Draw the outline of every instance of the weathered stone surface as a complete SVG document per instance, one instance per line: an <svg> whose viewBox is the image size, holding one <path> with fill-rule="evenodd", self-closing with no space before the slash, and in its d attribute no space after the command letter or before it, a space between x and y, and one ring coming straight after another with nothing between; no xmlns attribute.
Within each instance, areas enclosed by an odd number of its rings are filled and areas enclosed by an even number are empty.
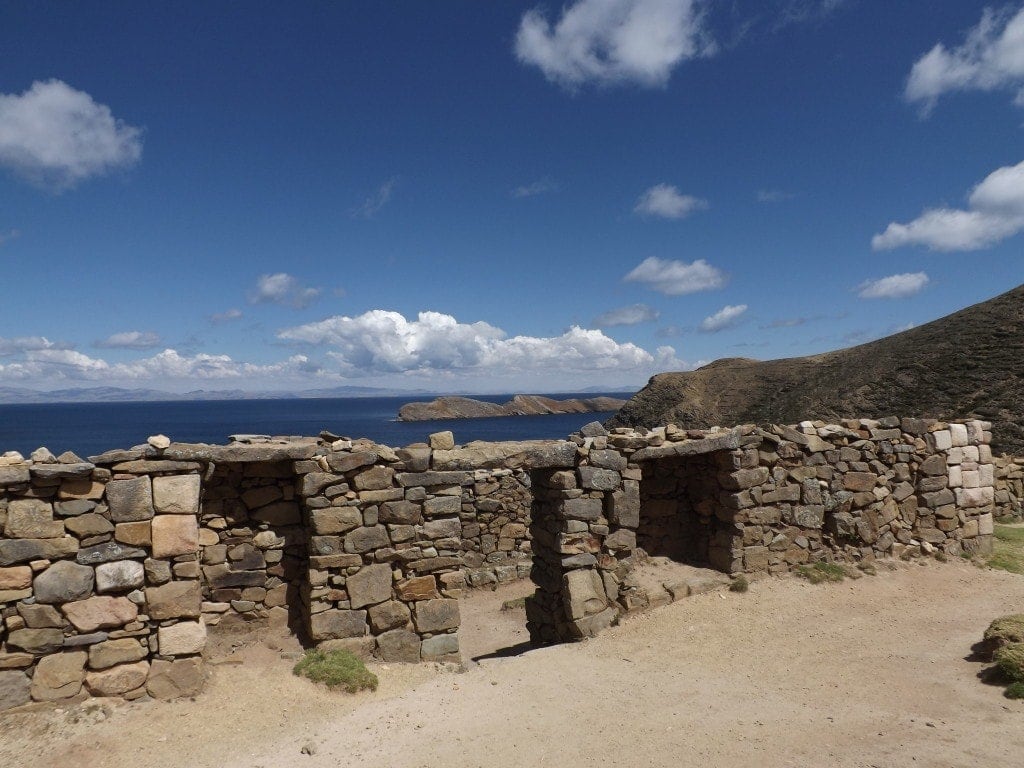
<svg viewBox="0 0 1024 768"><path fill-rule="evenodd" d="M74 697L80 692L85 675L85 666L87 655L86 651L68 651L43 657L37 665L32 679L31 690L32 698L37 701L54 701Z"/></svg>
<svg viewBox="0 0 1024 768"><path fill-rule="evenodd" d="M354 487L358 490L380 490L385 489L391 486L394 470L388 467L384 467L378 465L363 471L355 475L353 482Z"/></svg>
<svg viewBox="0 0 1024 768"><path fill-rule="evenodd" d="M198 474L153 477L152 484L153 504L156 512L162 513L190 515L197 514L199 507L200 485L200 478Z"/></svg>
<svg viewBox="0 0 1024 768"><path fill-rule="evenodd" d="M416 628L420 633L439 632L450 629L454 629L459 626L460 616L458 600L443 598L418 602L414 604L415 622Z"/></svg>
<svg viewBox="0 0 1024 768"><path fill-rule="evenodd" d="M206 644L207 636L206 625L201 621L196 622L180 622L158 628L158 639L159 653L164 656L181 656L201 653Z"/></svg>
<svg viewBox="0 0 1024 768"><path fill-rule="evenodd" d="M38 603L19 603L17 607L18 613L22 618L28 628L63 628L63 618L55 606L46 604Z"/></svg>
<svg viewBox="0 0 1024 768"><path fill-rule="evenodd" d="M352 608L356 609L389 600L392 594L392 571L390 565L383 563L366 566L355 574L348 577L346 584Z"/></svg>
<svg viewBox="0 0 1024 768"><path fill-rule="evenodd" d="M440 597L437 587L436 577L430 575L415 577L398 582L395 587L398 595L404 601L413 601L434 599Z"/></svg>
<svg viewBox="0 0 1024 768"><path fill-rule="evenodd" d="M27 628L13 631L8 634L6 643L9 648L18 649L37 655L50 654L60 650L63 646L63 632L56 628Z"/></svg>
<svg viewBox="0 0 1024 768"><path fill-rule="evenodd" d="M763 484L768 480L770 473L768 467L759 467L738 470L730 474L723 476L722 480L723 486L729 490L743 490Z"/></svg>
<svg viewBox="0 0 1024 768"><path fill-rule="evenodd" d="M301 523L301 512L298 504L293 501L282 501L267 505L251 513L252 519L273 526L284 526L297 525Z"/></svg>
<svg viewBox="0 0 1024 768"><path fill-rule="evenodd" d="M44 539L6 539L0 540L0 566L5 566L37 560L57 560L75 554L79 548L78 540L68 535L62 538Z"/></svg>
<svg viewBox="0 0 1024 768"><path fill-rule="evenodd" d="M622 490L614 492L610 497L609 512L611 522L623 527L634 528L638 527L640 515L640 503L639 484L635 482L625 482Z"/></svg>
<svg viewBox="0 0 1024 768"><path fill-rule="evenodd" d="M60 516L65 517L73 517L93 512L97 506L95 502L87 499L72 499L72 500L57 502L54 506L55 513Z"/></svg>
<svg viewBox="0 0 1024 768"><path fill-rule="evenodd" d="M364 636L367 631L367 612L363 610L344 610L333 609L314 614L310 618L310 632L313 640L322 640Z"/></svg>
<svg viewBox="0 0 1024 768"><path fill-rule="evenodd" d="M603 449L599 450L595 449L590 451L589 460L590 464L594 467L613 470L620 472L627 467L627 459L620 451Z"/></svg>
<svg viewBox="0 0 1024 768"><path fill-rule="evenodd" d="M394 600L390 600L372 607L367 611L371 627L376 634L406 626L410 618L410 610L405 603Z"/></svg>
<svg viewBox="0 0 1024 768"><path fill-rule="evenodd" d="M190 515L159 515L154 518L151 525L152 545L152 555L157 558L164 558L197 552L199 548L199 530L196 518Z"/></svg>
<svg viewBox="0 0 1024 768"><path fill-rule="evenodd" d="M31 685L30 679L21 671L0 671L0 712L29 703L31 699L30 689Z"/></svg>
<svg viewBox="0 0 1024 768"><path fill-rule="evenodd" d="M847 472L843 477L844 489L855 493L871 491L876 485L878 478L875 474L864 472Z"/></svg>
<svg viewBox="0 0 1024 768"><path fill-rule="evenodd" d="M143 563L131 560L126 560L99 564L95 570L96 590L100 593L120 592L132 590L143 586L145 578Z"/></svg>
<svg viewBox="0 0 1024 768"><path fill-rule="evenodd" d="M16 566L12 567L0 568L0 590L17 590L30 588L32 584L32 569L28 566Z"/></svg>
<svg viewBox="0 0 1024 768"><path fill-rule="evenodd" d="M454 434L450 431L441 431L428 435L428 442L431 449L436 450L453 450L455 446Z"/></svg>
<svg viewBox="0 0 1024 768"><path fill-rule="evenodd" d="M383 633L377 637L377 653L383 661L390 662L419 663L420 659L421 638L414 632L403 629L396 629Z"/></svg>
<svg viewBox="0 0 1024 768"><path fill-rule="evenodd" d="M199 657L189 657L169 661L157 659L152 662L146 682L146 689L151 697L162 700L171 700L177 698L197 695L202 691L205 679L203 660Z"/></svg>
<svg viewBox="0 0 1024 768"><path fill-rule="evenodd" d="M80 565L72 561L62 560L55 563L37 576L32 584L37 602L45 604L59 604L85 599L92 593L94 585L94 571L91 567Z"/></svg>
<svg viewBox="0 0 1024 768"><path fill-rule="evenodd" d="M390 542L384 525L356 528L346 535L344 543L344 550L348 553L363 553L389 546Z"/></svg>
<svg viewBox="0 0 1024 768"><path fill-rule="evenodd" d="M149 671L149 664L146 660L133 663L120 665L104 670L88 672L85 679L85 686L93 696L119 696L140 688L145 684Z"/></svg>
<svg viewBox="0 0 1024 768"><path fill-rule="evenodd" d="M412 525L422 522L422 507L418 504L408 501L402 500L386 502L380 505L379 518L381 523ZM456 507L459 508L459 501L456 497ZM446 503L451 497L444 497Z"/></svg>
<svg viewBox="0 0 1024 768"><path fill-rule="evenodd" d="M585 466L581 466L578 471L580 478L580 484L582 488L592 490L612 491L618 489L621 479L621 475L617 471L606 469L601 469Z"/></svg>
<svg viewBox="0 0 1024 768"><path fill-rule="evenodd" d="M462 534L462 526L461 521L457 518L431 520L424 524L422 528L424 536L429 539L450 538L460 538Z"/></svg>
<svg viewBox="0 0 1024 768"><path fill-rule="evenodd" d="M144 561L144 569L147 582L152 585L159 585L170 581L172 574L170 563L163 560L156 560L149 558Z"/></svg>
<svg viewBox="0 0 1024 768"><path fill-rule="evenodd" d="M105 628L117 628L135 620L138 614L138 607L125 597L96 596L87 599L64 604L61 609L65 616L79 632L90 632Z"/></svg>
<svg viewBox="0 0 1024 768"><path fill-rule="evenodd" d="M265 585L267 577L265 572L255 571L233 571L226 563L207 566L203 566L202 571L208 584L214 588L251 587L261 587Z"/></svg>
<svg viewBox="0 0 1024 768"><path fill-rule="evenodd" d="M137 521L139 522L118 523L115 527L114 537L116 541L131 547L147 547L151 546L152 541L150 521Z"/></svg>
<svg viewBox="0 0 1024 768"><path fill-rule="evenodd" d="M421 646L421 659L426 662L435 661L459 661L459 648L458 635L454 633L437 635L424 639Z"/></svg>
<svg viewBox="0 0 1024 768"><path fill-rule="evenodd" d="M636 534L633 530L619 529L605 538L604 543L605 548L612 552L623 550L631 550L636 548Z"/></svg>
<svg viewBox="0 0 1024 768"><path fill-rule="evenodd" d="M81 538L93 536L103 535L114 531L114 525L102 515L94 513L88 513L73 517L66 520L64 524L68 531Z"/></svg>
<svg viewBox="0 0 1024 768"><path fill-rule="evenodd" d="M368 451L349 452L332 453L327 455L327 463L334 472L339 473L345 473L364 466L372 465L378 458L376 453Z"/></svg>
<svg viewBox="0 0 1024 768"><path fill-rule="evenodd" d="M362 525L362 515L356 507L329 507L324 509L313 510L310 514L311 522L315 533L322 535L338 534L346 532Z"/></svg>
<svg viewBox="0 0 1024 768"><path fill-rule="evenodd" d="M53 508L50 503L39 499L21 499L12 501L8 505L4 535L10 538L31 539L52 539L64 536L65 530L63 521L53 519Z"/></svg>
<svg viewBox="0 0 1024 768"><path fill-rule="evenodd" d="M135 547L129 547L113 541L109 541L79 550L76 556L77 562L84 565L96 565L101 563L117 561L132 558L144 558L147 554L146 550Z"/></svg>
<svg viewBox="0 0 1024 768"><path fill-rule="evenodd" d="M111 480L106 486L106 497L112 521L116 523L138 521L151 519L154 515L151 481L148 476L129 479Z"/></svg>
<svg viewBox="0 0 1024 768"><path fill-rule="evenodd" d="M97 670L104 669L121 664L138 661L146 658L148 651L136 638L121 638L98 643L90 646L88 652L88 665L90 669Z"/></svg>
<svg viewBox="0 0 1024 768"><path fill-rule="evenodd" d="M202 592L198 581L175 581L156 587L145 588L146 613L153 619L160 620L176 618L195 618L201 615Z"/></svg>
<svg viewBox="0 0 1024 768"><path fill-rule="evenodd" d="M15 465L13 466L0 466L0 486L13 485L30 482L30 474L28 465Z"/></svg>
<svg viewBox="0 0 1024 768"><path fill-rule="evenodd" d="M563 584L562 595L568 618L574 620L603 611L607 605L607 599L602 579L596 569L579 569L563 574Z"/></svg>

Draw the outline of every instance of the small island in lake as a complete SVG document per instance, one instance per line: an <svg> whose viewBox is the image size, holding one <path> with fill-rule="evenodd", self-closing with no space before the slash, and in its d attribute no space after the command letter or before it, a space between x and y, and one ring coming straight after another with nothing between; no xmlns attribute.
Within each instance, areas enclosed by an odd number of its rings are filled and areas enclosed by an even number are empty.
<svg viewBox="0 0 1024 768"><path fill-rule="evenodd" d="M619 410L627 401L622 399L604 396L559 400L538 395L516 395L503 405L459 396L443 396L428 402L416 402L403 405L399 410L398 421L418 421L532 415L611 412Z"/></svg>

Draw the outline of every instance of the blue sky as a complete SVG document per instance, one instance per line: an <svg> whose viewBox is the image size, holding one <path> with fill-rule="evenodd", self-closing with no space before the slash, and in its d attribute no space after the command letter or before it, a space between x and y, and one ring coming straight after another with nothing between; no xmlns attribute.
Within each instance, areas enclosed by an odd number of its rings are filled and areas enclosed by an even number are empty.
<svg viewBox="0 0 1024 768"><path fill-rule="evenodd" d="M0 385L40 389L108 385L170 389L296 389L349 384L468 392L571 391L593 386L641 385L655 372L687 369L721 357L787 358L849 346L939 317L1024 283L1024 4L846 0L576 0L565 3L0 3Z"/></svg>

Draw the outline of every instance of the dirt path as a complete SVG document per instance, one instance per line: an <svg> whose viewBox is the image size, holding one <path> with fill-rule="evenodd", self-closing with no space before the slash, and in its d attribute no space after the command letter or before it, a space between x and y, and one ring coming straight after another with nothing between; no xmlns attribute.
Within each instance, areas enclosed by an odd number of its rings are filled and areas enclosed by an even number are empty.
<svg viewBox="0 0 1024 768"><path fill-rule="evenodd" d="M983 665L965 658L989 621L997 615L1024 610L1024 577L952 563L909 566L837 585L813 586L792 578L755 582L746 595L724 592L699 595L624 622L593 641L483 659L462 674L426 666L376 665L382 686L375 694L334 695L290 675L291 662L265 646L245 649L243 665L220 665L209 690L194 702L123 704L55 712L20 713L0 719L0 763L25 766L289 768L368 767L641 765L648 766L1020 766L1024 750L1024 702L1004 699L1000 690L976 679ZM479 596L463 608L469 620L485 625L489 612L496 623L492 640L502 640L512 616L499 610L506 593ZM490 644L476 637L477 652Z"/></svg>

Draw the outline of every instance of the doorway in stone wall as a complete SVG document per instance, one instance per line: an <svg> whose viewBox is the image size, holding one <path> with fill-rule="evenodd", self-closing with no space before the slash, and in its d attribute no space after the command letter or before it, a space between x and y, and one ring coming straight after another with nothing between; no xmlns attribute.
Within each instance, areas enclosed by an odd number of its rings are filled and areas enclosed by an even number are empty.
<svg viewBox="0 0 1024 768"><path fill-rule="evenodd" d="M268 627L292 634L305 644L308 639L303 610L302 588L308 574L308 540L292 461L218 463L203 483L201 514L203 597L217 612L207 611L208 623L220 626L210 631L214 636Z"/></svg>
<svg viewBox="0 0 1024 768"><path fill-rule="evenodd" d="M637 546L645 551L648 556L700 568L709 568L726 573L730 571L732 537L728 521L732 513L725 513L718 498L720 491L717 479L718 469L714 453L664 458L643 463L640 487L640 517L637 532Z"/></svg>

